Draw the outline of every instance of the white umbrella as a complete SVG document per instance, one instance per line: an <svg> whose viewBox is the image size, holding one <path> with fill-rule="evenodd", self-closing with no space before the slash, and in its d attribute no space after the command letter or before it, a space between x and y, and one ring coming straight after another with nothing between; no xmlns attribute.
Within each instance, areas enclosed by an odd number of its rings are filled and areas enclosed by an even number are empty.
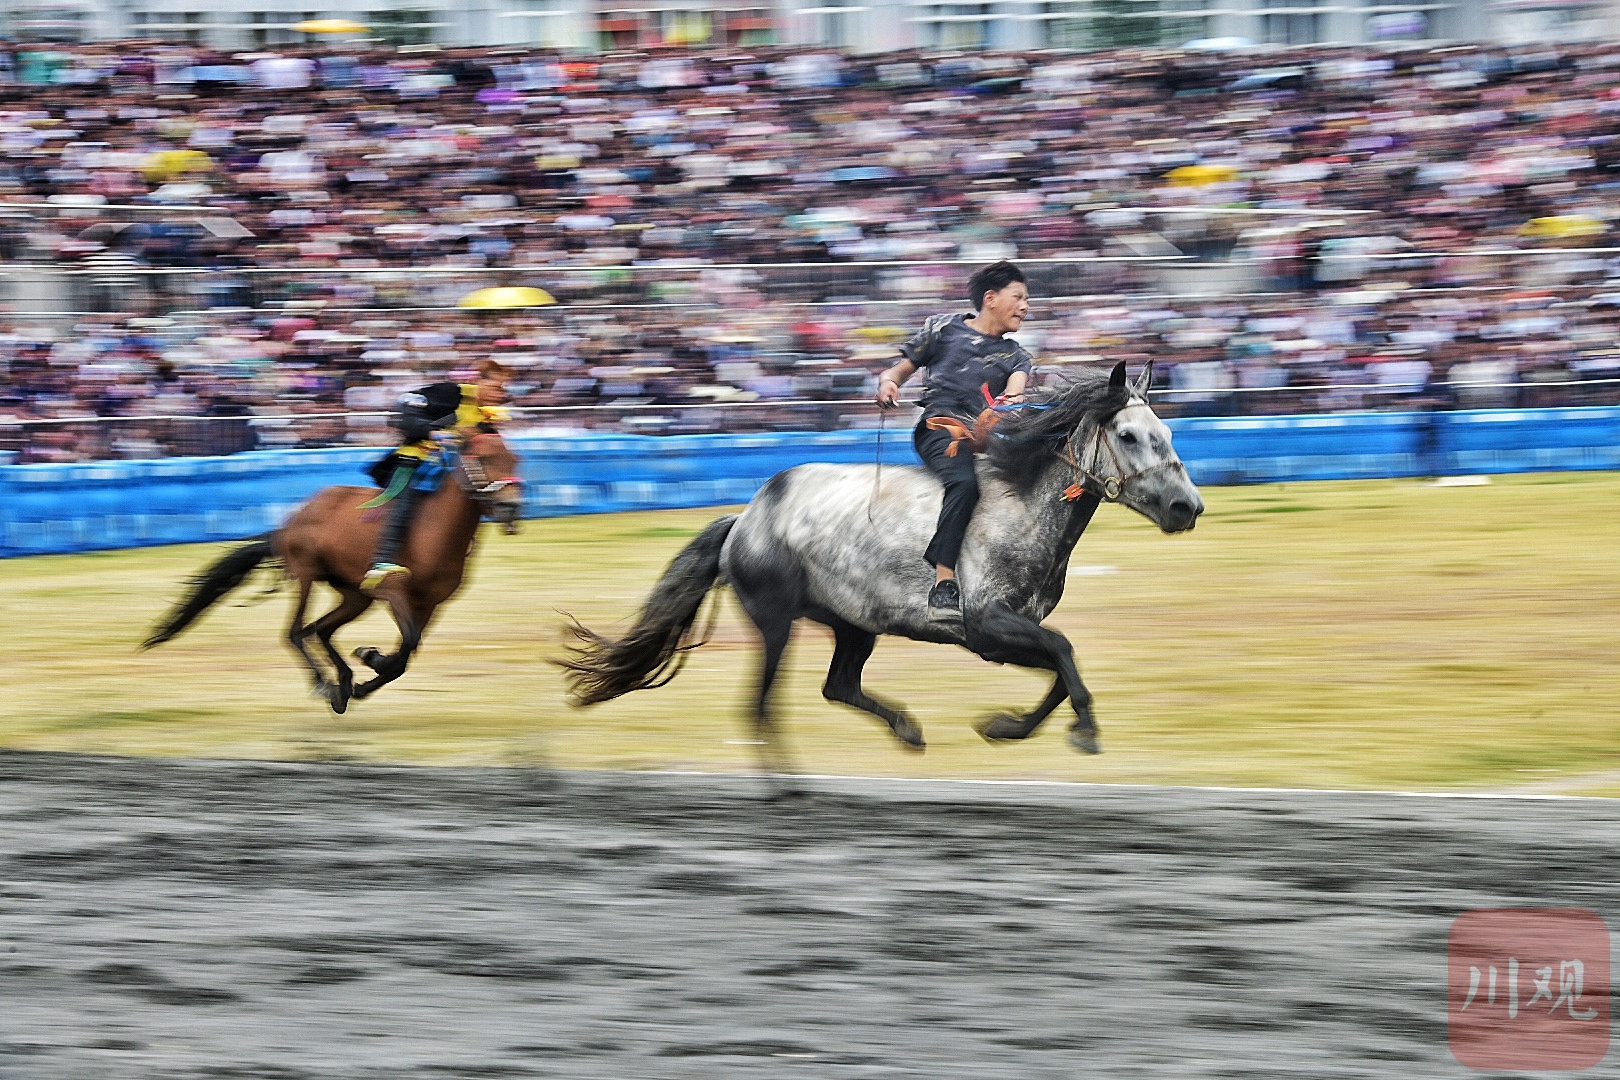
<svg viewBox="0 0 1620 1080"><path fill-rule="evenodd" d="M1234 36L1224 36L1196 39L1185 43L1182 49L1190 51L1227 51L1253 47L1255 42L1246 38Z"/></svg>
<svg viewBox="0 0 1620 1080"><path fill-rule="evenodd" d="M614 224L614 219L606 216L585 214L567 214L559 216L556 220L556 224L567 230L575 231L596 230L606 230Z"/></svg>
<svg viewBox="0 0 1620 1080"><path fill-rule="evenodd" d="M177 202L184 203L208 197L211 193L211 188L206 184L195 182L176 182L163 185L151 194L151 198L160 202Z"/></svg>

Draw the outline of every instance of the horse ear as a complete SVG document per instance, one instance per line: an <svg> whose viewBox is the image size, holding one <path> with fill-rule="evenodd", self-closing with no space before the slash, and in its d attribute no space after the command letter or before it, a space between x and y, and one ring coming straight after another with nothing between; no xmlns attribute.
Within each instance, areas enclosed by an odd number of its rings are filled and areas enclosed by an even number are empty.
<svg viewBox="0 0 1620 1080"><path fill-rule="evenodd" d="M1125 361L1121 360L1116 364L1111 373L1110 380L1110 387L1117 390L1122 389L1126 386L1126 366Z"/></svg>
<svg viewBox="0 0 1620 1080"><path fill-rule="evenodd" d="M1141 371L1136 381L1133 385L1133 392L1145 399L1148 391L1152 384L1152 374L1153 364L1152 360L1148 360Z"/></svg>

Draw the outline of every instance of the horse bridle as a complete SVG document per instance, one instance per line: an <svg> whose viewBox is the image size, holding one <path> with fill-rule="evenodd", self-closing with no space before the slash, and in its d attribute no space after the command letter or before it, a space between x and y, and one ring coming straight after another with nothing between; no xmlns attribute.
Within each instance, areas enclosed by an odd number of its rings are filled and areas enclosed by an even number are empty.
<svg viewBox="0 0 1620 1080"><path fill-rule="evenodd" d="M1183 467L1178 459L1157 462L1142 469L1127 473L1113 441L1104 437L1105 422L1099 421L1095 427L1089 448L1090 467L1074 451L1074 441L1079 430L1078 426L1067 438L1067 454L1059 454L1075 471L1075 487L1092 492L1107 502L1120 502L1126 495L1126 484L1161 468ZM1097 474L1105 447L1113 465L1113 473L1106 476ZM1133 407L1149 407L1144 400L1132 400L1113 415Z"/></svg>
<svg viewBox="0 0 1620 1080"><path fill-rule="evenodd" d="M463 447L472 440L468 438L461 440L446 440L441 447L459 487L470 498L480 505L481 513L486 513L491 509L498 494L510 486L523 486L521 478L514 476L490 480L479 457L464 453Z"/></svg>

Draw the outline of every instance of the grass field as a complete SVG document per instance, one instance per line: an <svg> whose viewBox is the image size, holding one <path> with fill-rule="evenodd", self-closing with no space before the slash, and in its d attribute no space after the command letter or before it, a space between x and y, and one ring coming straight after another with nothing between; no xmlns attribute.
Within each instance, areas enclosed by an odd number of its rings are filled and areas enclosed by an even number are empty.
<svg viewBox="0 0 1620 1080"><path fill-rule="evenodd" d="M913 776L1011 777L1110 782L1620 794L1620 473L1509 476L1478 487L1390 480L1205 489L1208 510L1194 534L1167 538L1135 514L1105 506L1073 555L1067 597L1049 622L1070 635L1095 702L1105 754L1083 758L1062 739L1068 707L1026 744L987 746L968 724L1000 707L1027 708L1045 691L1045 675L988 665L962 650L884 639L867 669L867 689L910 707L930 740L926 756L902 753L879 722L819 697L831 636L802 624L776 697L790 747L806 771ZM561 675L544 661L560 651L561 608L599 629L623 626L671 557L718 509L529 521L518 538L487 531L465 590L446 608L404 679L339 718L314 699L282 638L290 592L248 606L246 588L181 638L146 655L135 647L190 575L224 548L196 546L0 561L4 612L12 643L0 712L0 747L138 754L727 770L753 766L745 708L756 660L752 632L728 594L718 633L673 684L580 712L566 705ZM338 641L391 647L391 625L374 612Z"/></svg>

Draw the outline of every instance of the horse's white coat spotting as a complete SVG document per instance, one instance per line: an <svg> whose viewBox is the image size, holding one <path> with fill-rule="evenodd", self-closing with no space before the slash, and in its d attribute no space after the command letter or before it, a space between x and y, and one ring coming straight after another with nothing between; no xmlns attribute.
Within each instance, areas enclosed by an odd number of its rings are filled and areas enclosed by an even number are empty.
<svg viewBox="0 0 1620 1080"><path fill-rule="evenodd" d="M923 748L922 732L903 710L866 693L860 678L879 634L963 645L986 660L1053 671L1056 679L1042 702L1024 716L998 715L978 728L987 739L1025 739L1065 699L1076 708L1070 740L1087 753L1099 749L1089 701L1067 638L1041 624L1062 597L1071 552L1101 500L1117 501L1145 515L1169 533L1192 529L1204 505L1171 446L1170 433L1145 402L1151 368L1129 386L1122 362L1108 375L1088 370L1045 396L1034 408L1001 422L976 466L980 495L956 569L962 590L962 618L945 622L929 620L925 604L935 571L923 558L943 504L943 485L923 468L812 464L787 470L768 481L740 515L715 520L679 554L651 593L632 632L615 642L576 626L584 646L564 666L571 672L575 701L585 705L661 684L679 670L702 599L718 579L728 582L761 635L764 661L754 710L767 766L775 768L768 697L796 620L808 617L833 629L836 645L823 694L884 719L904 746Z"/></svg>
<svg viewBox="0 0 1620 1080"><path fill-rule="evenodd" d="M721 553L721 570L727 575L748 561L790 558L803 573L809 606L832 613L867 632L964 643L975 612L996 604L1037 622L1046 618L1062 597L1069 556L1093 506L1061 498L1064 490L1088 473L1098 477L1134 474L1123 486L1118 500L1171 532L1190 528L1204 505L1173 452L1169 430L1147 405L1138 385L1130 402L1107 419L1101 431L1070 440L1072 459L1052 456L1036 482L1023 488L1008 479L982 454L976 464L981 493L957 568L966 618L963 623L943 624L928 621L925 603L935 570L921 557L933 534L943 500L941 481L921 467L808 464L779 474L740 515Z"/></svg>

